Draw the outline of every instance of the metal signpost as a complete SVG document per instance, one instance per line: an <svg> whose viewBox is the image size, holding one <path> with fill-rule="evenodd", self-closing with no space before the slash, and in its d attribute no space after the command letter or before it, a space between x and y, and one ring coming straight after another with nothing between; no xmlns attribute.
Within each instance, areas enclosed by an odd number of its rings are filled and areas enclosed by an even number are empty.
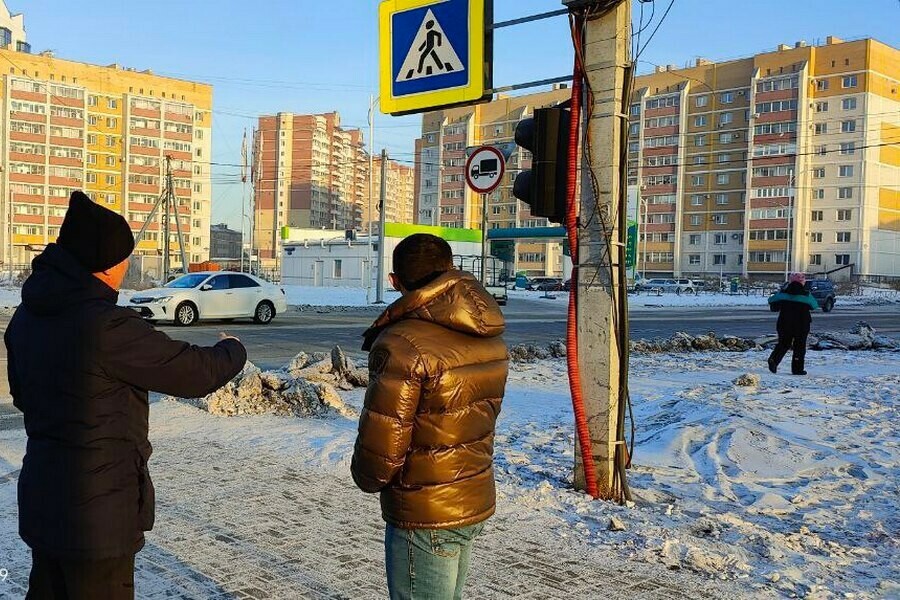
<svg viewBox="0 0 900 600"><path fill-rule="evenodd" d="M482 234L481 281L484 286L487 280L486 270L487 255L488 195L500 185L505 174L506 166L506 159L502 151L492 146L484 146L474 150L468 158L466 166L466 181L470 188L481 195L482 205Z"/></svg>

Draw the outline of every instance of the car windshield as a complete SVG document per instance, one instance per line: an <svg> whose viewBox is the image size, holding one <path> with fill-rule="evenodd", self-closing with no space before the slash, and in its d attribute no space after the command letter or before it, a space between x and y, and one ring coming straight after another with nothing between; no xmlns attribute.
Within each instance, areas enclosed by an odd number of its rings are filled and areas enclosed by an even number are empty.
<svg viewBox="0 0 900 600"><path fill-rule="evenodd" d="M165 285L166 288L187 289L197 287L208 278L208 275L202 274L190 274L176 279Z"/></svg>

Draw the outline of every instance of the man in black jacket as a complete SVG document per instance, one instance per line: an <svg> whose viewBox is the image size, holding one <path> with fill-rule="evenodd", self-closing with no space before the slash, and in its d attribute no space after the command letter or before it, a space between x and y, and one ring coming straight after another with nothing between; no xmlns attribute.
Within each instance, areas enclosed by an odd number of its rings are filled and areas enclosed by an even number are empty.
<svg viewBox="0 0 900 600"><path fill-rule="evenodd" d="M183 397L202 397L227 383L244 367L247 352L238 340L226 337L214 347L202 348L175 341L142 320L134 311L115 304L135 244L130 228L121 216L97 205L80 192L74 192L57 241L33 261L33 273L23 285L22 301L5 334L10 388L16 407L23 412L28 441L18 486L20 536L32 548L33 560L28 599L134 598L134 556L144 545L144 532L152 529L154 518L154 492L147 468L152 449L148 439L148 390Z"/></svg>

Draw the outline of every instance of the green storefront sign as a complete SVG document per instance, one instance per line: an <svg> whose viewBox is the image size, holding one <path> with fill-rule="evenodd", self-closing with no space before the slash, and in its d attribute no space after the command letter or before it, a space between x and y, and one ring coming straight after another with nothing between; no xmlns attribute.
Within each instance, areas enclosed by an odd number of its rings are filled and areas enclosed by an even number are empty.
<svg viewBox="0 0 900 600"><path fill-rule="evenodd" d="M637 223L634 221L628 221L626 248L626 267L630 269L634 268L636 264L637 254L637 236L638 238Z"/></svg>

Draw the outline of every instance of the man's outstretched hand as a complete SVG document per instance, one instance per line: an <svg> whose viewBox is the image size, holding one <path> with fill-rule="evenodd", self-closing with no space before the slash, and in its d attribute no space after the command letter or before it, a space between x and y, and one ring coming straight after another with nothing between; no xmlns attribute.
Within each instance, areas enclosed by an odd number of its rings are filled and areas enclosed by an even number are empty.
<svg viewBox="0 0 900 600"><path fill-rule="evenodd" d="M220 332L219 337L219 341L232 340L234 340L240 342L240 339L224 332Z"/></svg>

